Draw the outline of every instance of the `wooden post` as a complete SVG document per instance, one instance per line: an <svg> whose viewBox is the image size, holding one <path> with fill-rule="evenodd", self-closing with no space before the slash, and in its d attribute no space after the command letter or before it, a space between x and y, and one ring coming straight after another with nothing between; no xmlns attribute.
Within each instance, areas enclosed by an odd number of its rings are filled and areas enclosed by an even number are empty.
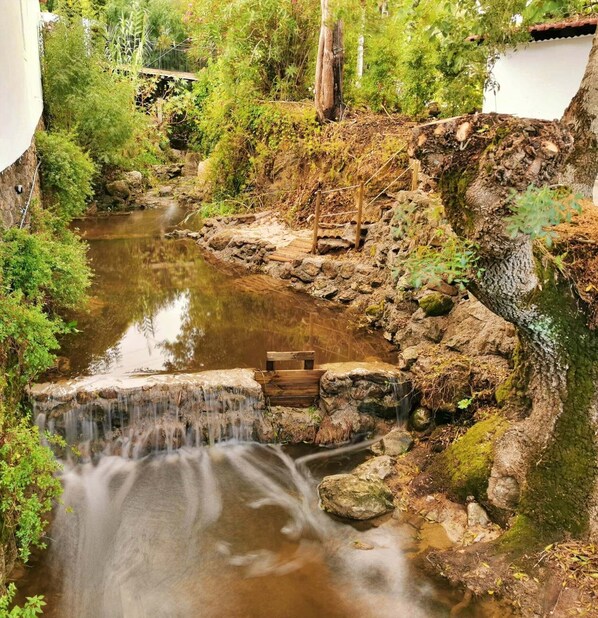
<svg viewBox="0 0 598 618"><path fill-rule="evenodd" d="M363 180L358 187L357 202L357 218L356 227L355 246L355 250L358 251L360 247L361 239L362 216L363 210L364 186Z"/></svg>
<svg viewBox="0 0 598 618"><path fill-rule="evenodd" d="M420 163L417 159L412 162L412 175L411 190L416 191L418 187L419 179L419 173Z"/></svg>
<svg viewBox="0 0 598 618"><path fill-rule="evenodd" d="M311 253L316 255L317 251L318 235L319 223L321 207L321 196L322 194L321 189L318 189L316 196L315 214L313 236Z"/></svg>

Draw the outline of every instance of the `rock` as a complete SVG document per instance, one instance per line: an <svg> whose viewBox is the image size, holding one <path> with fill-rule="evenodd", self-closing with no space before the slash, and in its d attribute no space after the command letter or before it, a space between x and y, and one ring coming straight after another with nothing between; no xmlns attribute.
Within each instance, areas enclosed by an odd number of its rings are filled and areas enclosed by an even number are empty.
<svg viewBox="0 0 598 618"><path fill-rule="evenodd" d="M213 250L217 251L221 251L225 249L229 245L231 241L231 237L230 232L224 231L214 235L209 239L208 244Z"/></svg>
<svg viewBox="0 0 598 618"><path fill-rule="evenodd" d="M407 431L400 429L393 429L378 442L372 445L369 449L376 454L382 454L394 457L398 457L408 452L412 447L414 442L412 437Z"/></svg>
<svg viewBox="0 0 598 618"><path fill-rule="evenodd" d="M173 191L173 187L169 185L163 185L158 188L158 192L161 197L164 197L172 195Z"/></svg>
<svg viewBox="0 0 598 618"><path fill-rule="evenodd" d="M332 284L328 284L315 290L312 295L316 297L329 300L333 298L338 294L339 290L336 286Z"/></svg>
<svg viewBox="0 0 598 618"><path fill-rule="evenodd" d="M117 181L110 182L106 184L106 190L109 195L122 199L126 200L130 197L131 193L129 186L127 182L123 180L115 180Z"/></svg>
<svg viewBox="0 0 598 618"><path fill-rule="evenodd" d="M383 480L394 474L395 474L395 462L389 455L381 455L373 458L363 463L353 470L352 474L363 480Z"/></svg>
<svg viewBox="0 0 598 618"><path fill-rule="evenodd" d="M476 502L472 499L467 505L467 523L468 527L479 526L487 527L491 522L491 521L486 512L482 506Z"/></svg>
<svg viewBox="0 0 598 618"><path fill-rule="evenodd" d="M303 409L282 407L270 407L267 415L275 430L277 441L288 444L314 443L319 425L321 421L321 417L318 410Z"/></svg>
<svg viewBox="0 0 598 618"><path fill-rule="evenodd" d="M389 489L380 481L366 481L350 474L340 474L324 477L318 487L318 492L320 499L320 507L325 511L343 518L358 520L367 520L384 514L393 510L394 506L392 501L393 497Z"/></svg>
<svg viewBox="0 0 598 618"><path fill-rule="evenodd" d="M327 260L322 263L322 272L327 278L333 279L337 277L339 270L339 263L335 261Z"/></svg>
<svg viewBox="0 0 598 618"><path fill-rule="evenodd" d="M343 291L337 296L337 300L343 303L349 303L356 299L359 292L349 289Z"/></svg>
<svg viewBox="0 0 598 618"><path fill-rule="evenodd" d="M320 272L322 265L322 261L311 258L305 258L300 264L300 265L293 270L293 276L299 279L305 283L309 283L313 282Z"/></svg>
<svg viewBox="0 0 598 618"><path fill-rule="evenodd" d="M514 326L492 312L474 298L459 304L451 314L449 323L441 343L450 349L471 356L496 355L506 358L511 358L515 348L517 338Z"/></svg>
<svg viewBox="0 0 598 618"><path fill-rule="evenodd" d="M430 428L430 427L434 421L434 414L429 409L422 407L418 407L412 414L410 418L410 423L412 428L416 431L425 431Z"/></svg>
<svg viewBox="0 0 598 618"><path fill-rule="evenodd" d="M352 277L355 271L355 267L353 263L349 262L343 262L339 269L339 275L344 279L348 279Z"/></svg>
<svg viewBox="0 0 598 618"><path fill-rule="evenodd" d="M366 415L360 415L356 410L340 409L329 415L325 416L320 425L315 442L319 445L340 444L348 442L356 434L372 430L375 424L372 418Z"/></svg>
<svg viewBox="0 0 598 618"><path fill-rule="evenodd" d="M135 170L124 173L124 181L128 184L130 188L137 190L143 189L143 176L141 172Z"/></svg>
<svg viewBox="0 0 598 618"><path fill-rule="evenodd" d="M454 302L451 297L437 292L432 292L419 299L418 303L427 316L432 317L442 316L448 314L452 309L454 305Z"/></svg>
<svg viewBox="0 0 598 618"><path fill-rule="evenodd" d="M330 413L340 410L350 410L383 418L396 418L397 414L403 411L407 413L411 403L412 386L410 382L398 368L390 364L373 362L358 362L356 363L335 363L322 366L328 371L322 376L320 383L320 392L322 404L325 410Z"/></svg>
<svg viewBox="0 0 598 618"><path fill-rule="evenodd" d="M409 346L403 350L400 354L400 361L399 365L401 369L410 369L418 359L421 353L421 346Z"/></svg>

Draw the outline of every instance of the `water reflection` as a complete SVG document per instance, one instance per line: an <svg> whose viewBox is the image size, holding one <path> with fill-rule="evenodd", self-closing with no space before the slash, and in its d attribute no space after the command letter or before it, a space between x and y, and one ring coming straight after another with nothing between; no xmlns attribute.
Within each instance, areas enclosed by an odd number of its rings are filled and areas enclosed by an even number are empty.
<svg viewBox="0 0 598 618"><path fill-rule="evenodd" d="M274 282L266 277L228 271L207 262L194 242L168 240L164 237L186 214L174 204L164 209L136 212L130 215L85 220L79 224L80 233L90 243L89 255L95 275L89 308L73 316L80 332L63 338L62 354L70 360L64 373L71 375L107 373L120 374L148 371L185 371L237 367L263 367L266 350L314 348L320 363L347 360L393 360L387 344L382 338L356 329L340 311L284 288L274 289Z"/></svg>

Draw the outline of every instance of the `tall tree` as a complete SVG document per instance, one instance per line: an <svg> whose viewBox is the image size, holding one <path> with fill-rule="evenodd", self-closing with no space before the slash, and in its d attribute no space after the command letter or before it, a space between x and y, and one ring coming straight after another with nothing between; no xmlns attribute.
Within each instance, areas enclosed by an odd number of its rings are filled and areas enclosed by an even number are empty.
<svg viewBox="0 0 598 618"><path fill-rule="evenodd" d="M344 109L342 84L343 80L344 49L343 24L342 20L337 20L332 23L329 0L321 0L321 19L320 34L316 67L315 90L315 105L318 116L321 121L328 120L339 120L342 116Z"/></svg>
<svg viewBox="0 0 598 618"><path fill-rule="evenodd" d="M437 177L448 219L457 235L478 245L479 267L468 288L491 310L517 326L521 344L517 370L511 381L512 393L526 394L530 404L519 407L510 429L498 443L487 496L496 506L519 513L510 535L526 540L530 534L556 536L565 532L598 539L598 301L598 295L587 294L591 286L581 285L585 265L592 265L598 240L598 214L595 207L587 203L583 214L584 226L568 226L567 249L575 251L575 260L568 264L556 259L522 226L513 230L513 192L531 194L530 185L547 186L557 182L566 167L579 187L588 188L594 181L598 163L595 150L587 152L587 144L595 148L598 102L595 77L598 70L598 38L597 34L582 86L566 113L564 122L548 122L493 115L468 116L424 125L416 131L412 149L430 175ZM532 202L529 215L536 216L541 204Z"/></svg>

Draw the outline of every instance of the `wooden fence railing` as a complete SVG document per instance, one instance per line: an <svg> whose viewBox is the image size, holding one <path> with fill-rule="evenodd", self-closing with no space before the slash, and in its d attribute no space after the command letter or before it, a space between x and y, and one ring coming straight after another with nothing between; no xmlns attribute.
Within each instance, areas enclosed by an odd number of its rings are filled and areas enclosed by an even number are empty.
<svg viewBox="0 0 598 618"><path fill-rule="evenodd" d="M318 189L316 192L311 254L317 254L319 233L322 219L336 217L344 215L356 215L356 224L355 237L353 245L355 250L358 251L361 243L361 234L363 222L364 196L366 186L377 174L384 166L383 166L367 181L363 181L357 184L333 189L325 190ZM321 211L323 195L350 190L355 191L355 200L356 208L352 210L322 215ZM371 205L392 186L402 178L405 174L411 170L411 190L414 191L418 188L420 165L419 160L415 160L388 185L373 198L368 202L367 206Z"/></svg>

